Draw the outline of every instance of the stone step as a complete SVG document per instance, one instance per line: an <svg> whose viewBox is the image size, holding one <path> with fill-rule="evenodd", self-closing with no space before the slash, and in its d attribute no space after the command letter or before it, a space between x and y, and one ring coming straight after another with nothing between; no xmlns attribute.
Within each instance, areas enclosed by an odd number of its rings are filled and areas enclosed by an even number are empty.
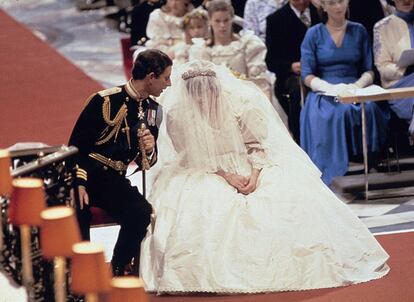
<svg viewBox="0 0 414 302"><path fill-rule="evenodd" d="M393 188L389 189L375 190L368 191L368 199L371 200L385 199L401 197L407 197L414 196L414 185L409 187ZM363 192L363 196L365 197L365 192Z"/></svg>
<svg viewBox="0 0 414 302"><path fill-rule="evenodd" d="M389 173L370 173L366 176L368 176L369 191L380 190L396 188L409 187L414 186L414 170L410 170L408 171L404 171L400 173L395 172ZM365 179L364 174L360 174L356 175L352 175L339 177L334 178L331 187L333 191L340 193L353 193L364 192L365 188Z"/></svg>

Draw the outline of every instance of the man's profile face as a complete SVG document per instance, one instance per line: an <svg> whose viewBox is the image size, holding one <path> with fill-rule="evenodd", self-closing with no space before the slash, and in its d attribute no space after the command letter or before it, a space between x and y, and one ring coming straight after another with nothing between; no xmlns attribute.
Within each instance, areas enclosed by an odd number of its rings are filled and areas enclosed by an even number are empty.
<svg viewBox="0 0 414 302"><path fill-rule="evenodd" d="M289 0L289 3L295 8L299 11L301 12L305 10L305 9L309 7L309 4L310 0Z"/></svg>
<svg viewBox="0 0 414 302"><path fill-rule="evenodd" d="M164 89L171 85L171 81L170 79L172 66L168 66L164 71L164 72L157 77L153 74L150 75L149 84L150 82L149 89L149 94L153 96L157 97L162 93Z"/></svg>

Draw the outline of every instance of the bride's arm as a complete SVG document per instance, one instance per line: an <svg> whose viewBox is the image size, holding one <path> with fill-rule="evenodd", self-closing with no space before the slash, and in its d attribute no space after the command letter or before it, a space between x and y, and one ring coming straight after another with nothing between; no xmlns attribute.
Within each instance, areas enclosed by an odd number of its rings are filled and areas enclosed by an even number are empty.
<svg viewBox="0 0 414 302"><path fill-rule="evenodd" d="M260 110L254 107L252 108L248 108L242 112L239 119L239 123L240 129L247 152L247 156L252 168L260 171L263 168L268 165L265 149L262 143L268 135L268 130L266 117L262 115Z"/></svg>
<svg viewBox="0 0 414 302"><path fill-rule="evenodd" d="M265 151L261 144L267 134L267 127L263 116L261 116L259 111L251 110L245 110L245 114L241 114L239 119L239 126L247 152L248 159L252 167L252 171L250 176L246 177L220 170L215 173L224 178L227 182L241 193L247 195L255 191L257 185L257 181L262 168L267 165Z"/></svg>

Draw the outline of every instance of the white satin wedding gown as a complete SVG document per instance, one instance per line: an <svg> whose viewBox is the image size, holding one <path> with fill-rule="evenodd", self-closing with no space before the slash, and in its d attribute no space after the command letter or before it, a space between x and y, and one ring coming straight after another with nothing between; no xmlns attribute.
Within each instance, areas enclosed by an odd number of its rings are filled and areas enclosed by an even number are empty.
<svg viewBox="0 0 414 302"><path fill-rule="evenodd" d="M228 106L220 109L230 117L219 127L209 127L212 142L203 144L197 150L190 139L197 140L202 130L203 115L185 118L198 110L191 108L187 111L183 99L192 99L179 90L184 89L186 82L177 77L165 99L171 99L171 105L165 104L165 114L159 142L160 157L167 157L172 153L177 152L162 166L153 186L149 200L155 209L156 217L154 228L149 230L142 244L140 270L147 290L160 293L194 292L243 293L301 290L342 286L380 278L390 270L386 264L388 256L369 231L351 211L320 179L320 173L301 149L293 142L282 122L262 93L239 80L222 75L217 67L217 77L222 86L223 102L227 101ZM222 159L228 155L225 146L219 151L210 149L213 143L217 149L226 144L237 136L242 140L241 148L233 153L228 165L241 175L250 176L252 167L261 169L256 190L248 195L243 195L207 167L203 158L203 153L216 152L217 162L226 162ZM237 129L238 134L233 133L231 124ZM192 66L187 64L181 71Z"/></svg>

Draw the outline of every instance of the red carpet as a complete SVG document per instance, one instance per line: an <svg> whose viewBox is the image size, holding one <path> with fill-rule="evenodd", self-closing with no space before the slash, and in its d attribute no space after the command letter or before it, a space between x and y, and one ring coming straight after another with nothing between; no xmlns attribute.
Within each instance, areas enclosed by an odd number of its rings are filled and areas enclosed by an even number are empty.
<svg viewBox="0 0 414 302"><path fill-rule="evenodd" d="M390 273L383 278L365 283L340 288L315 290L299 292L273 293L269 294L255 295L223 296L151 296L151 302L169 302L188 301L201 302L206 301L211 302L215 301L234 302L331 302L414 302L414 232L407 233L377 236L378 240L390 255L389 264L391 268Z"/></svg>
<svg viewBox="0 0 414 302"><path fill-rule="evenodd" d="M92 93L102 88L99 84L94 81L49 46L38 39L27 29L0 10L0 22L1 26L0 35L0 88L1 106L0 129L0 148L5 148L17 142L30 141L38 141L53 145L66 143L71 130L86 98ZM414 233L404 233L400 234L379 236L377 238L390 255L391 272L384 278L366 283L342 288L316 290L300 292L277 293L258 295L220 296L215 295L205 296L151 296L151 302L203 301L250 302L278 301L286 302L414 302Z"/></svg>
<svg viewBox="0 0 414 302"><path fill-rule="evenodd" d="M1 111L0 124L0 148L5 148L17 142L32 141L43 142L51 145L66 144L73 126L85 100L91 93L101 90L101 86L48 45L37 38L26 28L7 15L4 11L0 10L0 22L1 26L0 35L0 89Z"/></svg>

